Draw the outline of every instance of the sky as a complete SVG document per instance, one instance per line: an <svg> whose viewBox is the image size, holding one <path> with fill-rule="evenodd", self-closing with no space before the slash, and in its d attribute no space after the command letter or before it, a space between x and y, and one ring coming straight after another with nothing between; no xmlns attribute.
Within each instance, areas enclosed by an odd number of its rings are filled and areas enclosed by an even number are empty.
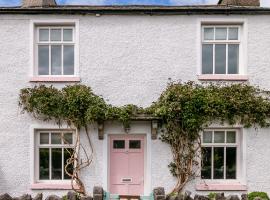
<svg viewBox="0 0 270 200"><path fill-rule="evenodd" d="M185 5L206 4L216 4L218 0L56 0L58 4L69 5L135 5L133 4L142 5L166 5L170 6L177 5ZM21 1L22 0L0 0L0 7L5 6L19 6ZM270 0L261 0L261 6L266 7L270 7Z"/></svg>

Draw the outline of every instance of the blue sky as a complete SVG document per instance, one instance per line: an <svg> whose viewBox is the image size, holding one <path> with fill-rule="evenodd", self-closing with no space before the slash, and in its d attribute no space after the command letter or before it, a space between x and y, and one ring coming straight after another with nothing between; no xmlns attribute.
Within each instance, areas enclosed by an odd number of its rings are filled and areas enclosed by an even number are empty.
<svg viewBox="0 0 270 200"><path fill-rule="evenodd" d="M216 4L218 0L57 0L58 5L59 4L68 5L116 5L130 5L134 4L153 5L184 5L205 4ZM22 0L0 0L0 6L19 6L21 1ZM270 0L261 0L261 5L266 7L270 7Z"/></svg>

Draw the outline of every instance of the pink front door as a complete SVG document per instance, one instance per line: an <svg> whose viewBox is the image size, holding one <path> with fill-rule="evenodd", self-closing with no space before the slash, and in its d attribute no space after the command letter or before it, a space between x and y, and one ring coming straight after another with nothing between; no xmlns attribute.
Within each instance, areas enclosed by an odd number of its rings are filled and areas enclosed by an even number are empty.
<svg viewBox="0 0 270 200"><path fill-rule="evenodd" d="M109 172L110 176L109 180L110 182L110 186L109 190L111 194L128 195L142 195L144 190L144 147L145 137L138 135L111 135L110 138L110 170Z"/></svg>

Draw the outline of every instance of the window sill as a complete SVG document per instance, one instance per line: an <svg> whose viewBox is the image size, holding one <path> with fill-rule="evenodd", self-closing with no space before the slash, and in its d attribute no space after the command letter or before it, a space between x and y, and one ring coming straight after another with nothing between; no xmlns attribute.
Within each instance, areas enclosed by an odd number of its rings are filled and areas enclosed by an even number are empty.
<svg viewBox="0 0 270 200"><path fill-rule="evenodd" d="M208 184L204 183L206 184L197 184L196 186L196 190L199 191L247 191L247 186L239 183L225 184Z"/></svg>
<svg viewBox="0 0 270 200"><path fill-rule="evenodd" d="M210 80L215 81L246 81L248 80L248 76L246 75L231 75L215 74L204 74L202 75L198 75L198 79L202 81L212 81Z"/></svg>
<svg viewBox="0 0 270 200"><path fill-rule="evenodd" d="M30 82L79 82L81 81L80 77L65 77L67 76L59 77L46 77L34 76L36 77L31 77L30 80Z"/></svg>
<svg viewBox="0 0 270 200"><path fill-rule="evenodd" d="M36 184L32 184L31 187L32 190L71 190L72 188L71 184L57 184L41 183L34 183ZM74 187L78 189L78 187L76 186Z"/></svg>

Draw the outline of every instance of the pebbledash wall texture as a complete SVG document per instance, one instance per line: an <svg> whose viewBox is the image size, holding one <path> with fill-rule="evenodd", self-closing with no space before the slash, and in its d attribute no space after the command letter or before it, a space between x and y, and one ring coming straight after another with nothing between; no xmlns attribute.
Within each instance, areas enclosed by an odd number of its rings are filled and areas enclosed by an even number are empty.
<svg viewBox="0 0 270 200"><path fill-rule="evenodd" d="M32 189L33 181L33 127L58 127L54 124L44 123L33 119L27 114L21 114L18 105L19 89L37 84L29 81L32 76L30 64L33 57L30 52L31 38L30 28L32 20L79 20L79 75L82 83L91 86L93 90L115 105L122 105L131 103L143 106L147 106L157 99L161 92L165 89L168 79L186 81L190 80L197 81L200 69L200 59L201 21L238 22L243 23L246 37L243 42L246 46L244 61L249 83L263 88L270 89L270 55L270 32L269 15L169 15L159 16L137 15L103 15L99 16L91 15L0 15L0 65L1 69L0 78L0 128L0 193L8 192L13 195L42 192L46 195L47 193L66 194L65 190ZM257 129L242 129L242 139L241 178L238 182L248 188L243 191L229 191L229 193L244 193L248 191L265 191L270 193L270 129ZM171 160L170 147L159 140L151 140L151 127L150 122L133 122L129 133L141 133L147 135L147 166L145 170L147 172L144 192L147 196L155 186L163 186L168 193L173 188L175 180L171 175L167 166ZM108 186L107 179L108 152L107 145L107 134L124 133L121 125L106 123L105 128L105 140L99 140L96 126L91 126L91 136L94 142L95 154L93 164L84 170L81 175L87 187L87 191L91 193L93 186L102 185L106 191ZM198 178L187 185L187 189L193 192L202 193L208 193L211 191L196 191L196 186L205 183ZM46 83L61 87L67 83ZM86 141L82 133L81 141Z"/></svg>

